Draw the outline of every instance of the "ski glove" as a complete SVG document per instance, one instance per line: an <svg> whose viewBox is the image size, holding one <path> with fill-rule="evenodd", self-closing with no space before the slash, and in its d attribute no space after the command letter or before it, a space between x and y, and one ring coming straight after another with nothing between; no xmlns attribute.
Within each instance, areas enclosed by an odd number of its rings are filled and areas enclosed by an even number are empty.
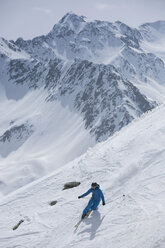
<svg viewBox="0 0 165 248"><path fill-rule="evenodd" d="M82 196L78 196L78 199L82 198L80 197Z"/></svg>
<svg viewBox="0 0 165 248"><path fill-rule="evenodd" d="M103 202L102 204L104 207L105 203L105 202Z"/></svg>

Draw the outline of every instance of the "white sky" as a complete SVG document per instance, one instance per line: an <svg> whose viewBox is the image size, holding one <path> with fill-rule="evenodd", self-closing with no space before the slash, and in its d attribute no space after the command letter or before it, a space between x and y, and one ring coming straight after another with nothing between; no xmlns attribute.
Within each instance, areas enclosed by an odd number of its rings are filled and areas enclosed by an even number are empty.
<svg viewBox="0 0 165 248"><path fill-rule="evenodd" d="M30 39L39 35L46 34L51 30L55 23L57 23L66 13L71 11L79 15L83 15L87 17L87 20L104 20L112 22L118 20L119 20L133 27L136 27L143 23L147 22L151 22L159 20L165 20L165 0L0 0L0 37L3 37L7 39L11 39L15 40L19 37L23 37L25 39Z"/></svg>

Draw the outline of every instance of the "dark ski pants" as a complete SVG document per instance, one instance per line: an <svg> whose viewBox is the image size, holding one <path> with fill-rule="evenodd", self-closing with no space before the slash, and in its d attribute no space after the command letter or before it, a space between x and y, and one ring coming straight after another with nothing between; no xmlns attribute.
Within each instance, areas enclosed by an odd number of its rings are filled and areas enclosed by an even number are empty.
<svg viewBox="0 0 165 248"><path fill-rule="evenodd" d="M96 210L100 202L101 201L95 201L91 198L88 203L84 210L83 209L83 214L85 214L90 210Z"/></svg>

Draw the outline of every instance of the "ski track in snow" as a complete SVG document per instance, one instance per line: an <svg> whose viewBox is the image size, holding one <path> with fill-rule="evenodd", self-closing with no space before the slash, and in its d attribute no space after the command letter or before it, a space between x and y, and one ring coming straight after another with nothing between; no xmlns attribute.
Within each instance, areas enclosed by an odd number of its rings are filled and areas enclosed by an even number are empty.
<svg viewBox="0 0 165 248"><path fill-rule="evenodd" d="M161 106L147 115L129 125L106 141L97 145L93 148L88 149L87 153L78 158L46 177L41 179L10 194L2 199L0 203L0 217L1 221L0 230L0 247L5 248L21 247L22 248L51 248L55 247L62 248L93 247L98 248L102 247L125 248L165 248L165 236L164 232L165 218L165 174L164 169L165 151L164 147L165 121L164 114L165 106ZM105 196L107 204L103 206L100 205L98 211L93 212L89 217L82 222L76 231L74 226L78 221L81 215L81 212L87 203L89 196L78 201L77 196L86 191L89 187L92 181L96 181L100 184ZM67 190L62 191L64 183L75 180L81 182L81 186ZM22 218L24 221L17 230L13 231L12 229ZM57 204L51 207L48 203L53 200L58 200ZM162 118L160 122L160 115Z"/></svg>

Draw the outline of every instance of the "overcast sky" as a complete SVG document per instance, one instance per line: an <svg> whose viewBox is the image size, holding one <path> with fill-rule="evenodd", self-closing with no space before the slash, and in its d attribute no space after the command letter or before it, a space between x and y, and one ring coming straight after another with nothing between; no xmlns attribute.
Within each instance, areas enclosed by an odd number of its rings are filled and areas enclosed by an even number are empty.
<svg viewBox="0 0 165 248"><path fill-rule="evenodd" d="M159 20L165 20L165 0L0 0L0 37L3 37L7 39L11 39L15 40L19 37L23 37L25 39L30 39L43 34L47 34L58 21L68 12L72 11L76 14L86 16L88 21L95 20L104 20L112 22L118 20L119 20L133 27L137 27L141 24L147 22L151 22Z"/></svg>

